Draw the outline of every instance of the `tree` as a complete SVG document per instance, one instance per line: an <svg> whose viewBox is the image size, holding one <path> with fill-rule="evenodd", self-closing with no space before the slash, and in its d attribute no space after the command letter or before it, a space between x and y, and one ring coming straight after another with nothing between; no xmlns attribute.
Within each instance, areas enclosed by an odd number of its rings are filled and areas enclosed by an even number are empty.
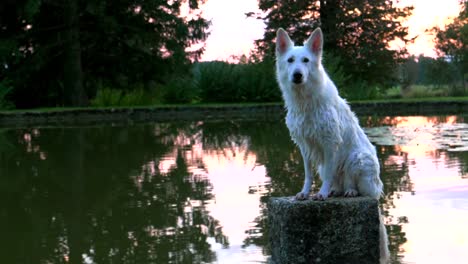
<svg viewBox="0 0 468 264"><path fill-rule="evenodd" d="M446 60L442 57L435 58L425 57L421 54L418 58L418 78L417 83L424 85L430 85L436 88L440 88L445 85L449 85L453 83L453 80L457 78L457 72L456 65L452 62Z"/></svg>
<svg viewBox="0 0 468 264"><path fill-rule="evenodd" d="M190 62L199 58L204 46L189 52L187 48L206 39L209 22L202 18L196 11L204 0L176 0L172 1L154 0L115 0L62 0L58 1L44 0L5 0L0 3L0 65L0 80L9 79L14 84L13 99L18 107L54 106L58 105L75 106L86 104L87 98L94 95L99 86L106 86L119 89L149 88L158 83L165 83L171 75L189 71ZM191 14L187 18L181 14L182 8Z"/></svg>
<svg viewBox="0 0 468 264"><path fill-rule="evenodd" d="M78 0L70 0L64 2L65 8L65 34L64 56L63 65L64 73L63 71L64 87L66 89L64 101L66 105L79 106L83 106L87 105L87 97L83 88L81 53L79 25Z"/></svg>
<svg viewBox="0 0 468 264"><path fill-rule="evenodd" d="M400 76L403 93L406 93L410 88L410 86L415 84L416 83L419 76L419 65L414 56L410 56L405 62L400 65L401 71L401 76Z"/></svg>
<svg viewBox="0 0 468 264"><path fill-rule="evenodd" d="M291 0L273 1L259 0L259 7L266 15L247 13L251 17L256 17L265 21L266 27L264 38L256 41L256 48L257 56L264 57L272 56L276 30L280 27L285 28L294 40L300 43L305 40L315 27L321 27L325 37L324 42L325 52L331 53L340 58L346 74L352 76L349 82L359 80L369 86L386 85L394 79L393 74L397 60L406 54L406 50L396 51L390 49L389 45L391 41L399 39L408 42L407 35L407 28L401 25L401 21L411 14L412 7L400 8L393 7L392 1L386 0L371 1L367 0L348 1L344 0L328 1L324 0L316 1L301 1Z"/></svg>
<svg viewBox="0 0 468 264"><path fill-rule="evenodd" d="M435 28L433 30L436 34L435 41L436 39L436 45L435 47L440 56L445 56L447 59L455 64L458 71L458 80L462 83L462 87L465 88L465 79L468 72L468 1L465 0L460 2L461 6L461 10L458 17L454 19L454 20L451 24L447 25L445 29Z"/></svg>

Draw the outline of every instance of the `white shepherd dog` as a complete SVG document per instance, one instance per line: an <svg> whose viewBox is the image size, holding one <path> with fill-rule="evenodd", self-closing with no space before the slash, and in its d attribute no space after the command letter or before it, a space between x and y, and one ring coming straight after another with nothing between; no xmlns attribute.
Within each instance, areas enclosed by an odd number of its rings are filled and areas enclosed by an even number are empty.
<svg viewBox="0 0 468 264"><path fill-rule="evenodd" d="M312 195L312 199L323 200L330 196L338 196L353 197L358 195L367 196L377 199L382 195L383 184L379 177L380 168L375 149L361 128L356 117L345 100L340 97L336 87L325 71L321 61L322 57L323 37L321 29L316 28L303 46L295 46L285 31L281 28L277 31L276 44L276 70L277 78L287 110L286 123L292 139L299 147L303 158L305 171L305 180L302 190L296 195L296 199L301 200L307 199L310 195L314 168L318 170L322 185L318 193ZM386 231L381 219L380 237L381 243L381 258L387 258L388 254Z"/></svg>

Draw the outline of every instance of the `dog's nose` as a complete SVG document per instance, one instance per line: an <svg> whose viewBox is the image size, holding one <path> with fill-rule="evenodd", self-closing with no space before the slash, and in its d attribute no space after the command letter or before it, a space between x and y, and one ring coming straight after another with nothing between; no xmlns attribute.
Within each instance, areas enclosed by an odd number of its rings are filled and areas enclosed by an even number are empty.
<svg viewBox="0 0 468 264"><path fill-rule="evenodd" d="M294 72L296 73L293 73L293 81L295 84L299 84L302 83L302 79L303 77L302 73L298 72Z"/></svg>

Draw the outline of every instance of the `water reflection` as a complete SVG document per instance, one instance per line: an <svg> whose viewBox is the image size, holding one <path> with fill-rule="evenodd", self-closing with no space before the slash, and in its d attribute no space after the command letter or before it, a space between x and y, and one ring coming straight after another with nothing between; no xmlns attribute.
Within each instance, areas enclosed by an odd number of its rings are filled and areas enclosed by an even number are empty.
<svg viewBox="0 0 468 264"><path fill-rule="evenodd" d="M174 144L180 136L178 130L185 127L165 125L154 126L81 128L65 129L40 129L7 131L2 134L13 150L1 154L1 162L3 214L1 225L3 229L2 258L6 263L79 263L83 261L95 263L141 263L168 262L187 263L212 262L217 259L207 240L208 237L223 245L228 243L217 221L208 214L205 206L207 201L213 199L208 178L188 172L188 163L181 146ZM175 156L175 163L165 172L159 171L159 167L150 164L159 164L165 154L173 150L174 146L178 149Z"/></svg>
<svg viewBox="0 0 468 264"><path fill-rule="evenodd" d="M399 117L370 120L371 127L366 130L372 141L377 144L383 158L382 162L385 168L386 202L388 212L387 223L389 228L398 227L405 236L405 240L396 252L399 259L406 263L464 263L468 255L465 250L468 246L468 228L462 223L468 221L468 172L467 168L468 160L468 127L463 116L448 116L444 117ZM402 173L399 182L387 181L390 173ZM390 147L390 153L385 154Z"/></svg>
<svg viewBox="0 0 468 264"><path fill-rule="evenodd" d="M266 218L266 202L270 196L293 195L302 184L302 163L300 153L290 141L288 131L281 120L153 123L128 126L109 126L56 128L0 129L0 199L2 203L0 226L3 235L0 246L0 256L5 263L228 263L266 262L269 254ZM386 194L382 200L394 263L435 263L442 258L453 264L468 256L462 249L467 247L468 229L464 223L468 222L468 127L463 116L442 117L364 117L360 123L367 125L366 132L377 147Z"/></svg>

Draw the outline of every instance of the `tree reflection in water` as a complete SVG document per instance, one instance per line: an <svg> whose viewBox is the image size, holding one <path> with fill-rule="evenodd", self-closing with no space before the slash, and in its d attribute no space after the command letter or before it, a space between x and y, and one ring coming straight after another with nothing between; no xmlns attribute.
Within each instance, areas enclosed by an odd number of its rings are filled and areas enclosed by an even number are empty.
<svg viewBox="0 0 468 264"><path fill-rule="evenodd" d="M86 127L51 129L26 129L2 131L2 150L0 154L1 196L3 216L0 223L3 230L1 249L2 263L81 263L85 261L96 263L189 263L214 262L216 257L206 238L211 237L219 243L227 245L227 240L216 220L209 216L204 207L205 202L211 198L209 179L198 177L188 172L188 165L183 153L183 146L172 144L181 130L186 131L190 128L178 125L146 125L127 127ZM164 155L173 149L177 149L176 164L165 174L144 164L153 163L158 164Z"/></svg>
<svg viewBox="0 0 468 264"><path fill-rule="evenodd" d="M269 255L266 205L270 196L289 196L295 193L302 184L303 174L301 155L289 138L289 134L282 120L230 121L151 123L123 126L6 129L0 130L0 199L2 203L0 226L3 235L0 246L1 262L10 263L206 263L219 261L219 250L229 251L234 245L228 240L233 231L242 235L242 248L257 247L263 260ZM368 117L361 120L377 147L386 194L381 200L386 221L394 263L399 263L403 245L407 238L401 227L412 220L402 216L394 216L390 213L395 207L395 201L403 193L415 193L409 170L408 151L395 143L378 135L401 123L401 119ZM222 194L216 191L215 184L231 182L223 178L217 178L212 174L213 164L224 159L242 159L245 166L261 167L266 181L253 183L247 180L250 175L225 175L240 181L241 191L231 199L243 210L255 213L247 228L239 224L238 229L223 231L224 220L231 218L231 223L240 217L226 210L217 213L213 212ZM467 152L450 153L460 160L462 175L466 175ZM246 197L255 197L260 201L255 206Z"/></svg>

